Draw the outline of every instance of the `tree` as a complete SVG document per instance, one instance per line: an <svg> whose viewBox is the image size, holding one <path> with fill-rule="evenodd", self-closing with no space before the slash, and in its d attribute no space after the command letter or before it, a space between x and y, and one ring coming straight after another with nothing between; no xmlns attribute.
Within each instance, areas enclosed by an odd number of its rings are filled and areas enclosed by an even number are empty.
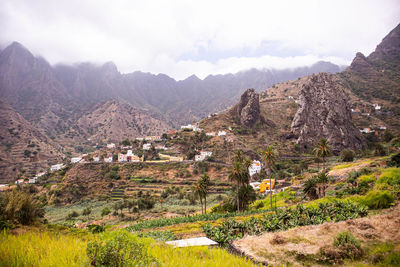
<svg viewBox="0 0 400 267"><path fill-rule="evenodd" d="M204 199L204 212L206 215L207 199L207 195L209 191L210 181L210 180L209 176L205 173L204 173L201 178L200 181L200 186L202 195Z"/></svg>
<svg viewBox="0 0 400 267"><path fill-rule="evenodd" d="M236 182L236 198L237 210L239 213L240 209L240 203L239 192L240 186L242 179L243 171L243 167L240 162L236 161L234 161L233 164L233 166L230 171L229 176L229 180Z"/></svg>
<svg viewBox="0 0 400 267"><path fill-rule="evenodd" d="M90 207L86 207L82 212L82 215L85 215L83 216L87 215L88 217L88 222L89 220L89 215L90 215L92 211Z"/></svg>
<svg viewBox="0 0 400 267"><path fill-rule="evenodd" d="M344 162L351 162L353 161L355 156L355 152L353 150L349 149L345 149L341 151L340 156L341 160Z"/></svg>
<svg viewBox="0 0 400 267"><path fill-rule="evenodd" d="M209 177L205 172L197 182L193 189L193 192L195 196L199 197L199 198L201 205L202 210L202 214L204 214L206 213L207 201L207 196L209 189L210 183L210 179ZM203 202L204 204L204 210L203 207ZM204 203L203 201L204 199Z"/></svg>
<svg viewBox="0 0 400 267"><path fill-rule="evenodd" d="M0 229L12 224L17 223L25 225L29 225L32 224L40 218L44 217L45 212L40 202L32 198L31 195L21 190L15 189L14 190L0 193Z"/></svg>
<svg viewBox="0 0 400 267"><path fill-rule="evenodd" d="M274 167L275 163L277 159L277 153L273 146L271 145L269 145L266 149L263 154L263 157L267 167L267 175L269 176L270 184L270 195L271 211L272 209L272 170Z"/></svg>
<svg viewBox="0 0 400 267"><path fill-rule="evenodd" d="M312 177L305 181L304 185L303 186L303 190L304 194L310 198L312 200L324 197L326 192L326 189L328 181L328 177L325 172L324 172Z"/></svg>
<svg viewBox="0 0 400 267"><path fill-rule="evenodd" d="M331 154L331 150L330 146L325 138L321 138L319 143L316 146L313 151L316 157L320 158L320 156L323 160L324 165L323 167L325 170L325 158Z"/></svg>
<svg viewBox="0 0 400 267"><path fill-rule="evenodd" d="M125 139L121 142L123 146L130 146L131 144L131 142L127 139Z"/></svg>

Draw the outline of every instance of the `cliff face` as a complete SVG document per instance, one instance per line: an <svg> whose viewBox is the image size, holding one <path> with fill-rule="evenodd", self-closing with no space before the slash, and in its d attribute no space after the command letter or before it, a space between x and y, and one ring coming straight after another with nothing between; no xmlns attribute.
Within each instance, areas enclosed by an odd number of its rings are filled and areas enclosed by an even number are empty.
<svg viewBox="0 0 400 267"><path fill-rule="evenodd" d="M320 73L310 77L308 81L304 83L299 94L299 108L292 122L291 129L293 135L297 138L297 142L304 150L312 148L321 138L326 138L331 146L335 154L339 153L344 148L361 149L365 144L364 138L353 124L351 116L351 111L347 102L347 97L342 87L333 75L325 73Z"/></svg>
<svg viewBox="0 0 400 267"><path fill-rule="evenodd" d="M254 126L258 122L263 120L260 114L259 94L253 89L247 89L242 95L240 100L238 104L233 108L233 115L239 120L241 125L250 128Z"/></svg>

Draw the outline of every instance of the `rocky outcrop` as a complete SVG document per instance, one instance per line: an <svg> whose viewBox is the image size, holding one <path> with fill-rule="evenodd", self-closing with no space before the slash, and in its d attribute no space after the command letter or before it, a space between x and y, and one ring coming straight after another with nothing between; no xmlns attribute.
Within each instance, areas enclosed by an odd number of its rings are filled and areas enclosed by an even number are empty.
<svg viewBox="0 0 400 267"><path fill-rule="evenodd" d="M321 138L326 138L332 147L335 154L339 153L343 148L362 149L365 145L364 138L352 122L351 111L347 102L347 97L342 87L335 76L327 73L318 73L320 74L310 76L309 80L303 84L302 88L299 95L299 108L292 122L291 129L293 136L297 138L297 142L303 150L311 149Z"/></svg>
<svg viewBox="0 0 400 267"><path fill-rule="evenodd" d="M258 122L263 121L262 117L260 113L259 94L253 89L247 89L242 95L240 100L238 104L233 108L233 115L237 118L241 125L250 128L254 126Z"/></svg>

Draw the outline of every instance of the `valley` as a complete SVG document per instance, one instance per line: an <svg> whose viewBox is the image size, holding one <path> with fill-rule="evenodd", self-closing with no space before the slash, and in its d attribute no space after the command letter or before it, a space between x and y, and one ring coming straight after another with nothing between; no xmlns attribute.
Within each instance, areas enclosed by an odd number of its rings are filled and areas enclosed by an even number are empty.
<svg viewBox="0 0 400 267"><path fill-rule="evenodd" d="M0 246L0 266L321 266L400 266L400 260L400 115L399 111L400 65L400 25L396 25L369 56L357 53L349 67L343 67L327 62L317 62L311 66L288 69L249 69L234 74L210 75L203 79L193 75L183 80L176 80L166 75L141 72L121 73L112 61L104 64L84 63L50 65L43 57L35 56L17 41L0 51ZM200 238L213 246L189 246L188 238ZM171 245L170 241L181 243L182 247Z"/></svg>

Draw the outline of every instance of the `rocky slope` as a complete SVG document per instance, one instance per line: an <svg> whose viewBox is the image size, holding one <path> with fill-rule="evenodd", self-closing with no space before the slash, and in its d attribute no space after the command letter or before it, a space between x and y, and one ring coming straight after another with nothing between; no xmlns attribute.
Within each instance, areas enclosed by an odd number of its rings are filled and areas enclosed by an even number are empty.
<svg viewBox="0 0 400 267"><path fill-rule="evenodd" d="M165 132L166 132L171 128L164 122L156 119L149 116L144 112L138 109L133 108L131 105L114 100L109 100L107 102L94 106L92 110L80 118L77 122L78 127L83 130L85 135L91 140L95 142L106 142L111 141L118 142L127 138L131 140L144 135L160 135Z"/></svg>
<svg viewBox="0 0 400 267"><path fill-rule="evenodd" d="M238 104L234 106L231 110L232 114L237 120L240 124L244 126L249 128L253 127L256 123L264 121L260 113L259 94L253 89L247 89L242 95Z"/></svg>
<svg viewBox="0 0 400 267"><path fill-rule="evenodd" d="M42 171L46 170L49 164L53 164L62 159L62 155L59 151L60 148L51 140L34 127L4 101L0 99L0 140L2 145L0 147L0 183L7 183L13 181L16 174L22 172L28 176Z"/></svg>
<svg viewBox="0 0 400 267"><path fill-rule="evenodd" d="M345 148L350 148L357 150L365 147L365 141L359 130L355 127L352 121L351 112L344 89L340 84L335 76L327 73L320 73L310 77L306 83L302 86L298 99L299 108L292 122L291 127L292 133L297 140L296 141L302 149L307 150L313 147L322 138L326 138L336 154Z"/></svg>

